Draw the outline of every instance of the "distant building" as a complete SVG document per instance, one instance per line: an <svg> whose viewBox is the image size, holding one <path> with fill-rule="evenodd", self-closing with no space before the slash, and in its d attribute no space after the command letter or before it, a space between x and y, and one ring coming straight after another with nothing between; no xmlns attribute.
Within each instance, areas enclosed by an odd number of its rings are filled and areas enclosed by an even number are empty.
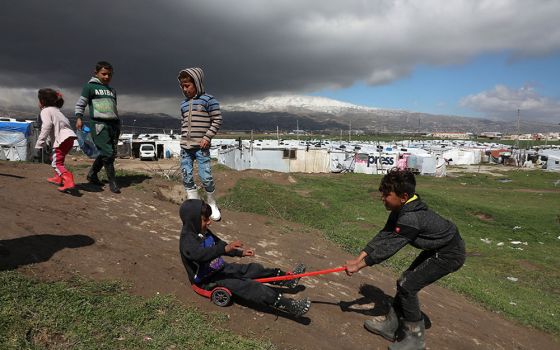
<svg viewBox="0 0 560 350"><path fill-rule="evenodd" d="M483 138L494 139L501 139L503 135L501 132L483 132L479 134L479 137Z"/></svg>
<svg viewBox="0 0 560 350"><path fill-rule="evenodd" d="M351 129L351 134L354 135L363 135L365 134L364 130L358 129L353 129L352 131Z"/></svg>
<svg viewBox="0 0 560 350"><path fill-rule="evenodd" d="M470 139L470 135L469 133L455 132L434 132L430 135L434 138L449 139L455 139L466 140Z"/></svg>

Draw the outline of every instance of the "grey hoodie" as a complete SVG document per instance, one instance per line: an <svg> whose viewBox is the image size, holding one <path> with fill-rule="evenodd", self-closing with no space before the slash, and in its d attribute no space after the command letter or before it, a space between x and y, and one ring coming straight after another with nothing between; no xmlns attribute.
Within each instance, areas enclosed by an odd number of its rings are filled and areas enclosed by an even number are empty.
<svg viewBox="0 0 560 350"><path fill-rule="evenodd" d="M219 102L212 96L205 93L204 82L204 74L201 68L188 68L181 70L177 78L180 84L180 73L184 72L191 76L198 92L191 100L185 95L186 99L182 101L180 107L182 119L181 130L181 147L184 149L193 149L198 148L201 140L206 139L209 143L217 133L222 123L222 117Z"/></svg>

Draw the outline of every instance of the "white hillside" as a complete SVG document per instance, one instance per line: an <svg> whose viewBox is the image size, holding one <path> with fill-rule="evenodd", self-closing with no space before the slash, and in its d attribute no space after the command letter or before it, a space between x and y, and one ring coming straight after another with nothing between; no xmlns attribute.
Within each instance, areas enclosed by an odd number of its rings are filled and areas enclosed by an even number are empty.
<svg viewBox="0 0 560 350"><path fill-rule="evenodd" d="M300 111L317 112L336 114L343 112L354 111L374 111L378 109L353 104L323 97L308 96L300 95L285 95L287 96L269 97L231 104L226 104L222 105L223 110L234 111L269 112L296 112Z"/></svg>

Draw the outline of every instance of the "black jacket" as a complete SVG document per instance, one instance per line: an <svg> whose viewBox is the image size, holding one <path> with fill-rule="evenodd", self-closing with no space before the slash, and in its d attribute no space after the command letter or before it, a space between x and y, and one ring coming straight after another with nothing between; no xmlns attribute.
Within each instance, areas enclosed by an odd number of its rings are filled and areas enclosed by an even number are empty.
<svg viewBox="0 0 560 350"><path fill-rule="evenodd" d="M208 229L205 235L201 233L201 215L202 201L196 199L187 200L181 205L179 213L183 224L180 237L179 248L182 261L186 269L190 281L194 284L194 277L202 265L211 261L223 255L234 256L242 256L242 250L234 250L226 255L225 250L227 243L215 235ZM214 237L215 245L204 249L201 245L207 235L211 235Z"/></svg>
<svg viewBox="0 0 560 350"><path fill-rule="evenodd" d="M410 244L415 247L424 250L434 250L441 249L454 241L455 238L460 238L458 230L454 223L442 217L428 208L427 204L419 198L405 204L399 211L391 212L385 226L366 246L363 250L368 254L365 259L366 264L369 266L380 263L393 255L406 245Z"/></svg>

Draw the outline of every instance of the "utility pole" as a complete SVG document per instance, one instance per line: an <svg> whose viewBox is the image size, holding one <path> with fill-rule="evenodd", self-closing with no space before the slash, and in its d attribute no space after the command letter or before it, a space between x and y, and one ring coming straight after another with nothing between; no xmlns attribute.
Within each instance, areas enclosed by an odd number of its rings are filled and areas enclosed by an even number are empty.
<svg viewBox="0 0 560 350"><path fill-rule="evenodd" d="M349 123L348 141L350 143L351 141L351 120Z"/></svg>
<svg viewBox="0 0 560 350"><path fill-rule="evenodd" d="M520 109L517 109L517 137L516 146L519 150L520 128Z"/></svg>
<svg viewBox="0 0 560 350"><path fill-rule="evenodd" d="M518 152L517 157L516 157L518 168L520 165L520 159L521 155L520 150L520 110L518 107L517 112L517 140L516 144Z"/></svg>
<svg viewBox="0 0 560 350"><path fill-rule="evenodd" d="M517 131L519 135L520 132L520 109L517 109L518 120L517 121Z"/></svg>

